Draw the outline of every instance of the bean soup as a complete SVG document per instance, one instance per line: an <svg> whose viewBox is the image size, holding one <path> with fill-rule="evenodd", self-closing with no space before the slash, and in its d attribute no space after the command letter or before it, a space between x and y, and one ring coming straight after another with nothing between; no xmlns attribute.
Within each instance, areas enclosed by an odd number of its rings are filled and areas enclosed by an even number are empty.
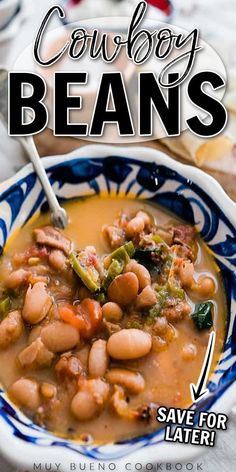
<svg viewBox="0 0 236 472"><path fill-rule="evenodd" d="M11 237L1 258L0 285L0 379L10 398L36 423L60 436L88 443L124 439L157 430L156 410L159 405L185 407L191 405L190 382L197 382L203 362L211 330L216 331L216 342L212 367L216 364L224 343L226 316L225 294L219 270L209 249L201 239L195 228L181 221L157 206L146 201L111 197L91 197L65 204L71 221L65 231L59 231L50 225L49 214L40 215Z"/></svg>

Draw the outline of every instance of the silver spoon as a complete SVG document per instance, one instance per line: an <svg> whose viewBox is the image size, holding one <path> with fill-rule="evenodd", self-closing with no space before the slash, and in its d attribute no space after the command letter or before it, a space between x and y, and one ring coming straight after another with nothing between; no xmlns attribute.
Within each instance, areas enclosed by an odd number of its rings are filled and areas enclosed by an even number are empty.
<svg viewBox="0 0 236 472"><path fill-rule="evenodd" d="M68 217L65 209L61 207L54 192L47 175L37 150L32 136L18 136L13 138L16 139L21 143L29 158L33 165L35 171L40 181L47 198L48 202L51 212L51 220L54 226L63 229L67 226L68 222ZM8 127L8 72L4 69L0 69L0 118L7 129Z"/></svg>

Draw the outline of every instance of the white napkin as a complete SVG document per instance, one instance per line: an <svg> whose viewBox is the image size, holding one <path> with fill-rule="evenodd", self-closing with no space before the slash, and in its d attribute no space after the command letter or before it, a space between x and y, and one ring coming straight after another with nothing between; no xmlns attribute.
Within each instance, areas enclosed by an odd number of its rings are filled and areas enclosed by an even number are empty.
<svg viewBox="0 0 236 472"><path fill-rule="evenodd" d="M229 113L228 123L223 132L217 137L204 140L195 136L189 131L184 131L179 138L167 138L163 140L164 144L182 158L189 160L199 166L207 169L211 169L236 175L236 157L234 153L236 142L236 56L234 52L236 49L236 36L235 31L236 21L236 0L208 0L208 3L204 0L193 1L185 0L176 0L175 2L177 9L176 15L174 19L174 23L189 30L198 26L202 38L210 44L217 52L223 61L227 71L228 81L226 94L223 101Z"/></svg>

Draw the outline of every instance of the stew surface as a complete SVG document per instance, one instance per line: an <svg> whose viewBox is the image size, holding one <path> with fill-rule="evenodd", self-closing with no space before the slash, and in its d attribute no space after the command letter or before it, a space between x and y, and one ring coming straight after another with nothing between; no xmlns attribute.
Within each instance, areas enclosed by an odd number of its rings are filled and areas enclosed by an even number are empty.
<svg viewBox="0 0 236 472"><path fill-rule="evenodd" d="M93 197L65 204L71 221L63 233L50 226L49 215L40 215L15 234L8 243L1 260L0 281L0 379L11 399L35 422L59 435L88 443L124 439L157 430L156 409L158 405L185 407L191 404L189 383L198 381L211 329L216 331L216 341L212 369L221 351L225 334L226 310L225 296L219 270L210 252L193 227L182 222L158 207L147 202L120 198Z"/></svg>

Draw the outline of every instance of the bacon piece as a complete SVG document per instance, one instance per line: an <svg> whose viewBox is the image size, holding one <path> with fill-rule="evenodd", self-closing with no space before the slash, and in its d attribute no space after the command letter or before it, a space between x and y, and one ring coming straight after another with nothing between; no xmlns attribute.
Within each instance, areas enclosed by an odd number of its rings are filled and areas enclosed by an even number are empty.
<svg viewBox="0 0 236 472"><path fill-rule="evenodd" d="M196 231L194 227L189 225L178 225L173 228L174 230L174 235L173 242L177 244L180 244L192 247L196 235Z"/></svg>
<svg viewBox="0 0 236 472"><path fill-rule="evenodd" d="M22 351L20 353L18 357L21 367L26 369L30 369L41 368L50 366L55 355L47 349L40 338L38 338L28 346Z"/></svg>
<svg viewBox="0 0 236 472"><path fill-rule="evenodd" d="M162 314L166 317L169 322L174 323L175 323L183 319L188 315L190 314L191 310L191 306L185 301L178 301L175 305L171 305L163 310Z"/></svg>
<svg viewBox="0 0 236 472"><path fill-rule="evenodd" d="M171 250L178 258L183 259L188 259L192 261L196 260L195 259L195 255L193 251L190 247L184 245L176 244L171 246Z"/></svg>
<svg viewBox="0 0 236 472"><path fill-rule="evenodd" d="M125 243L125 234L123 229L116 226L109 225L111 226L105 226L103 229L103 233L104 235L107 239L111 248L114 249L118 248L119 247Z"/></svg>
<svg viewBox="0 0 236 472"><path fill-rule="evenodd" d="M71 241L66 237L57 229L51 226L47 226L35 229L34 229L33 233L37 243L41 245L49 246L50 247L61 250L68 256L71 251Z"/></svg>
<svg viewBox="0 0 236 472"><path fill-rule="evenodd" d="M69 379L77 378L82 374L83 370L82 364L77 356L70 353L66 353L61 356L59 360L55 366L55 370L58 377L58 378L62 380Z"/></svg>

